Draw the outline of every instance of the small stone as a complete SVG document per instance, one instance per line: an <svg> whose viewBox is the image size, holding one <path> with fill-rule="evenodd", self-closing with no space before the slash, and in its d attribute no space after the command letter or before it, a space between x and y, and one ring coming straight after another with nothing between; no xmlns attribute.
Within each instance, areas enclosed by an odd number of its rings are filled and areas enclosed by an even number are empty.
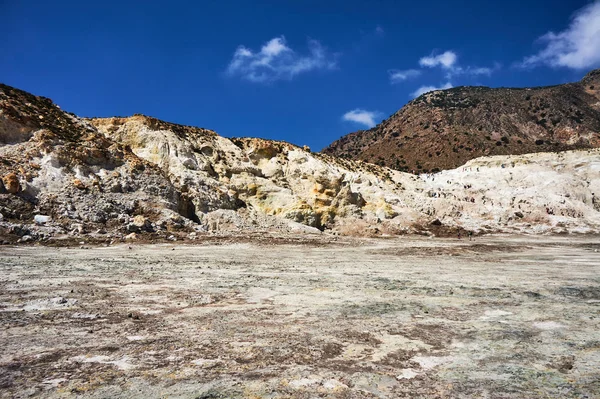
<svg viewBox="0 0 600 399"><path fill-rule="evenodd" d="M79 179L74 179L72 183L76 188L81 190L85 190L86 188L85 184Z"/></svg>
<svg viewBox="0 0 600 399"><path fill-rule="evenodd" d="M17 241L22 242L28 242L33 240L33 237L30 235L25 235L20 239Z"/></svg>

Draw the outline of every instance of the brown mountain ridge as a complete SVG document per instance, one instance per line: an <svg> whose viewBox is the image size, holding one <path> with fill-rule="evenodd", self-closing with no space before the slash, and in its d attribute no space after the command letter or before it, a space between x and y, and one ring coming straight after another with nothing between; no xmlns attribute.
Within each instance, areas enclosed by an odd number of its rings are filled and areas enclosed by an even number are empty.
<svg viewBox="0 0 600 399"><path fill-rule="evenodd" d="M371 129L351 133L330 144L322 152L349 159L358 159L399 170L416 173L431 172L458 167L469 160L486 155L514 155L537 152L560 151L575 149L595 148L600 146L600 69L589 72L580 82L545 87L521 88L460 87L429 92L414 99L386 120Z"/></svg>

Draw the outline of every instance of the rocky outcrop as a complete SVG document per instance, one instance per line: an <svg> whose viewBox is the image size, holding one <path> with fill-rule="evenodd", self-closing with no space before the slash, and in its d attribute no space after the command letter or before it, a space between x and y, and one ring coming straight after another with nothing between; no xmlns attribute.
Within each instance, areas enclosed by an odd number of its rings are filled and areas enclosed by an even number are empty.
<svg viewBox="0 0 600 399"><path fill-rule="evenodd" d="M166 172L174 185L191 199L197 217L201 221L208 213L225 209L236 211L243 208L250 208L260 214L281 218L320 229L333 228L338 217L377 217L371 210L363 214L366 202L361 193L358 181L377 186L379 191L395 192L398 188L391 182L379 181L372 173L375 169L382 175L387 172L381 168L357 163L347 163L354 170L347 170L332 158L315 155L305 149L286 143L259 139L243 138L230 140L203 129L188 132L186 136L177 134L178 125L162 125L160 130L152 130L153 119L141 115L130 118L93 119L89 122L109 138L127 145L138 156L155 164Z"/></svg>
<svg viewBox="0 0 600 399"><path fill-rule="evenodd" d="M157 166L138 157L124 145L107 138L86 121L64 112L47 99L36 97L16 89L0 85L0 144L0 174L6 194L0 194L0 210L4 215L5 231L15 230L6 223L29 223L33 225L35 213L51 216L52 223L45 223L41 234L58 235L73 232L90 232L109 229L117 232L125 228L126 222L136 214L147 214L154 222L169 221L178 211L180 194ZM119 185L122 189L117 193L113 192L112 187Z"/></svg>
<svg viewBox="0 0 600 399"><path fill-rule="evenodd" d="M477 231L592 231L598 228L599 215L594 208L594 193L600 192L598 176L594 173L599 157L598 150L503 157L486 157L473 160L458 169L416 176L365 163L345 160L311 152L287 143L251 138L226 139L211 132L200 129L183 137L167 124L160 130L151 130L151 118L136 116L128 119L94 119L89 122L112 139L125 142L136 155L155 163L167 173L176 187L185 191L193 203L199 221L215 220L216 210L226 209L251 219L259 215L272 216L324 230L353 234L397 233L423 230L450 231L461 228ZM548 188L553 195L545 195Z"/></svg>

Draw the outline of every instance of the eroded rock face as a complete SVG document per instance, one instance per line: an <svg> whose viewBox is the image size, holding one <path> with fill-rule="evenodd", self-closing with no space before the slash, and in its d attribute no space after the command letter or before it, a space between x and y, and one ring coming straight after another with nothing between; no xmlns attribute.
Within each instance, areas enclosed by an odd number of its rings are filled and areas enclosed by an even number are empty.
<svg viewBox="0 0 600 399"><path fill-rule="evenodd" d="M108 227L113 233L125 229L125 222L119 221L120 215L131 215L135 212L146 214L154 220L167 219L177 213L179 196L177 191L159 168L135 155L121 144L107 138L87 122L61 110L49 100L31 95L16 89L0 86L0 126L12 130L0 129L4 139L0 141L0 174L5 192L19 195L7 195L0 192L0 206L8 230L12 229L10 223L30 224L33 229L43 229L48 234L83 234ZM38 212L51 218L45 223L35 225L35 216ZM122 187L121 192L115 193L110 189L114 186Z"/></svg>
<svg viewBox="0 0 600 399"><path fill-rule="evenodd" d="M253 138L227 139L201 129L183 136L164 125L161 131L149 131L150 123L143 117L138 116L125 120L96 119L90 122L110 138L126 141L135 153L164 169L177 187L188 195L198 214L205 215L220 209L238 211L248 208L259 214L281 218L321 229L331 229L353 234L396 233L423 229L434 230L463 228L475 231L590 231L598 228L599 218L594 208L593 191L600 192L600 182L594 171L600 158L598 150L481 158L471 161L460 168L435 174L412 175L369 164L344 160L310 152L290 144ZM185 162L204 166L191 168Z"/></svg>
<svg viewBox="0 0 600 399"><path fill-rule="evenodd" d="M600 151L596 150L477 158L456 169L433 174L412 175L371 164L332 157L282 142L250 138L227 139L207 129L178 125L139 115L128 118L106 118L84 120L63 112L50 102L11 88L0 92L0 123L26 133L26 139L0 145L0 176L16 175L2 180L6 192L15 191L15 184L19 182L18 195L0 193L0 211L4 216L0 229L27 231L35 236L36 228L43 228L51 234L88 234L97 230L124 236L130 233L170 236L172 230L223 231L257 231L274 230L311 232L323 230L346 234L365 235L431 231L437 234L455 232L458 228L479 232L596 232L600 230L600 165ZM49 221L36 227L34 220L35 214L48 215Z"/></svg>
<svg viewBox="0 0 600 399"><path fill-rule="evenodd" d="M202 129L188 132L185 136L176 133L177 128L151 131L151 118L137 116L130 118L95 119L90 122L110 138L124 143L130 147L134 153L164 169L176 186L190 198L197 212L205 214L220 209L237 210L248 207L266 215L279 217L320 229L333 228L336 224L336 218L345 217L358 218L375 217L380 207L386 208L387 202L379 198L384 191L393 197L398 195L399 187L391 181L386 182L374 175L370 168L382 175L387 171L369 165L365 166L355 163L347 163L353 170L346 169L332 158L314 155L307 150L286 143L257 139L227 139ZM365 195L378 203L367 209ZM365 193L359 193L361 185L373 187ZM400 212L379 212L387 218Z"/></svg>

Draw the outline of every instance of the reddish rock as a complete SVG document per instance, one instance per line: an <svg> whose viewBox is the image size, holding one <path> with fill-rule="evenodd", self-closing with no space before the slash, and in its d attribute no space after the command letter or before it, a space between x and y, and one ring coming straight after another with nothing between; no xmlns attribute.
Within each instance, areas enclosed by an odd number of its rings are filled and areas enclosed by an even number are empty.
<svg viewBox="0 0 600 399"><path fill-rule="evenodd" d="M7 192L13 194L15 194L22 190L21 189L21 188L19 180L16 174L14 173L10 173L6 175L5 175L3 179L4 186Z"/></svg>

